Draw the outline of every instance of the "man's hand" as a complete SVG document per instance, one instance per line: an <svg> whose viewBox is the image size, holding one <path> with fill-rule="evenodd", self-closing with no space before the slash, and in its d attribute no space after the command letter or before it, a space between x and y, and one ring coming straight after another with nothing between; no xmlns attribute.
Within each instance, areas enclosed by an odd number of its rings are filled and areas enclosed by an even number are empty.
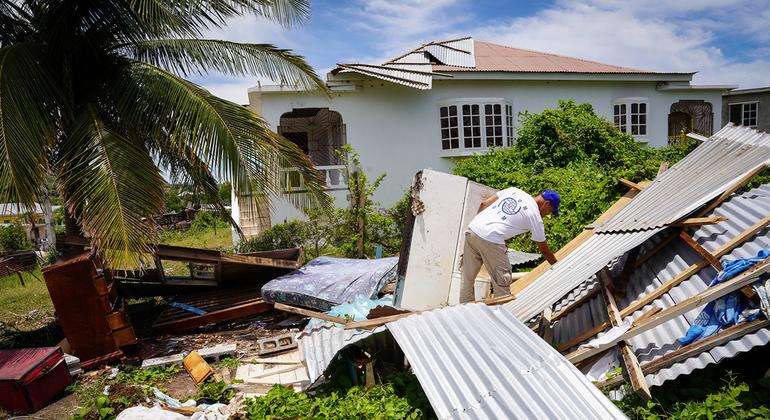
<svg viewBox="0 0 770 420"><path fill-rule="evenodd" d="M557 261L555 256L548 246L547 241L542 241L544 242L535 242L537 246L541 253L545 258L551 265L555 264Z"/></svg>

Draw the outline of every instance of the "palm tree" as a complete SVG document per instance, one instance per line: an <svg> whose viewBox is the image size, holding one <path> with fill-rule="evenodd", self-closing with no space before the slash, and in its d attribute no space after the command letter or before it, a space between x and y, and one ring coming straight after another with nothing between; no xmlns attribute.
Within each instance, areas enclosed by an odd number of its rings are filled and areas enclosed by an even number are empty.
<svg viewBox="0 0 770 420"><path fill-rule="evenodd" d="M291 86L327 92L323 82L301 56L268 44L246 44L200 38L205 31L223 26L228 18L248 13L274 20L288 27L303 22L310 12L306 0L0 0L0 202L16 202L31 206L44 190L46 173L53 173L66 209L96 248L115 264L133 263L151 251L157 233L151 217L163 211L164 170L174 181L188 183L225 211L218 196L217 179L230 181L238 194L279 194L278 167L285 166L300 168L310 193L292 196L296 205L311 205L324 200L323 183L307 157L293 144L270 130L263 120L245 107L217 97L183 77L215 71L231 75L257 74Z"/></svg>

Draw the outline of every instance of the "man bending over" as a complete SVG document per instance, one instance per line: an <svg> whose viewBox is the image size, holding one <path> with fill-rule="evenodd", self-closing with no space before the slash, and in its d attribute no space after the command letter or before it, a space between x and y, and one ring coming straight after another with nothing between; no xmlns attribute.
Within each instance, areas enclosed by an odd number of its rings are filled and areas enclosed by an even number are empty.
<svg viewBox="0 0 770 420"><path fill-rule="evenodd" d="M462 280L460 292L460 303L474 301L474 286L476 277L483 263L490 275L495 297L509 295L512 278L511 265L507 256L506 240L525 232L531 232L531 237L547 261L551 264L556 263L556 258L548 246L544 232L543 217L551 213L557 218L560 201L560 195L552 190L547 190L534 198L522 190L513 187L501 191L483 200L477 214L468 226L465 238L462 262Z"/></svg>

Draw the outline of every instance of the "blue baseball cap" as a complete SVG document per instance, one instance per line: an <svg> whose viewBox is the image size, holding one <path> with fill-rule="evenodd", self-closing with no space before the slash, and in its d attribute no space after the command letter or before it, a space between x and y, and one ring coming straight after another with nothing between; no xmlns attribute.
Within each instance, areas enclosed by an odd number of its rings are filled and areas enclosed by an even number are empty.
<svg viewBox="0 0 770 420"><path fill-rule="evenodd" d="M549 190L544 191L541 195L551 206L553 210L553 215L559 218L558 209L560 202L560 195L555 191L549 189Z"/></svg>

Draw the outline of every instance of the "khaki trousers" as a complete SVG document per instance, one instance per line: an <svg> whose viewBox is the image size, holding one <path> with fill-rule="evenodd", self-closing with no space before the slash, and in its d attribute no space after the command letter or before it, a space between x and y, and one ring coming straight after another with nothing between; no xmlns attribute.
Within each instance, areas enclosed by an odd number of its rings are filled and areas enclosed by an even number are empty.
<svg viewBox="0 0 770 420"><path fill-rule="evenodd" d="M495 297L510 295L510 285L512 281L511 265L507 255L507 247L503 244L497 244L484 240L469 229L465 234L462 262L462 278L460 290L460 303L474 301L474 290L475 280L483 263L490 275Z"/></svg>

